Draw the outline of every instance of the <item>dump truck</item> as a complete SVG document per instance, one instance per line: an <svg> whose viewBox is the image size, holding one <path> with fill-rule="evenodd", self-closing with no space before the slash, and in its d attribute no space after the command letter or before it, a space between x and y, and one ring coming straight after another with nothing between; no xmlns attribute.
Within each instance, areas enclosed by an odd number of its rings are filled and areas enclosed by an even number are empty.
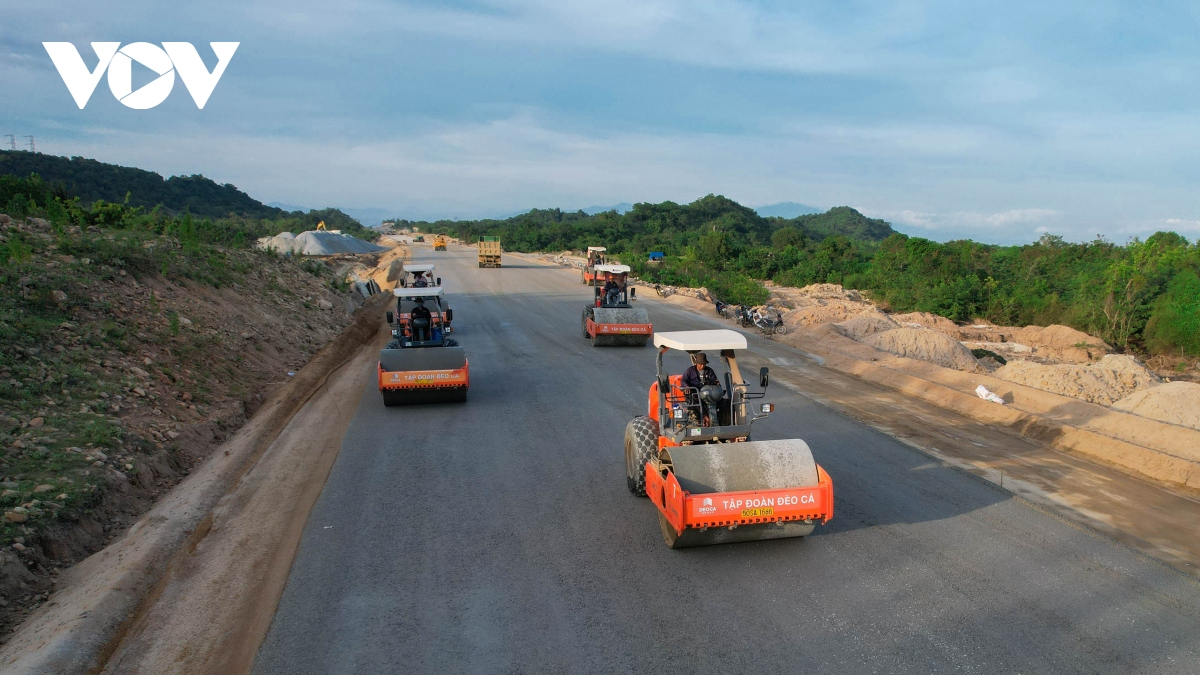
<svg viewBox="0 0 1200 675"><path fill-rule="evenodd" d="M769 374L765 366L759 371L759 391L751 391L739 371L735 352L747 346L744 334L727 329L655 333L654 344L658 348L656 381L649 388L647 415L633 418L626 427L624 441L627 487L635 496L648 497L657 509L663 539L669 548L808 536L818 523L827 523L835 514L832 478L815 461L808 445L801 439L751 441L751 425L775 410L772 404L759 402L765 396ZM687 352L695 365L704 351L718 352L724 372L700 387L685 386L682 375L666 375L662 358L670 349Z"/></svg>
<svg viewBox="0 0 1200 675"><path fill-rule="evenodd" d="M478 268L491 267L501 268L501 262L502 250L499 237L495 236L482 236L478 243Z"/></svg>
<svg viewBox="0 0 1200 675"><path fill-rule="evenodd" d="M433 243L433 249L436 251L447 251L447 241L445 235L438 234L434 236Z"/></svg>
<svg viewBox="0 0 1200 675"><path fill-rule="evenodd" d="M425 403L461 402L466 400L469 383L469 365L465 352L447 333L454 312L444 306L442 287L400 287L392 291L398 302L395 312L387 311L387 318L393 338L381 352L378 364L378 384L385 406Z"/></svg>
<svg viewBox="0 0 1200 675"><path fill-rule="evenodd" d="M605 259L606 247L591 246L587 248L586 257L586 262L581 272L581 280L582 284L587 285L593 284L595 280L595 267L596 265L605 263Z"/></svg>
<svg viewBox="0 0 1200 675"><path fill-rule="evenodd" d="M629 267L625 265L599 264L594 266L593 281L593 299L584 307L581 321L583 337L592 340L592 346L645 346L654 331L646 310L633 308L632 303L636 298L636 291L628 286Z"/></svg>

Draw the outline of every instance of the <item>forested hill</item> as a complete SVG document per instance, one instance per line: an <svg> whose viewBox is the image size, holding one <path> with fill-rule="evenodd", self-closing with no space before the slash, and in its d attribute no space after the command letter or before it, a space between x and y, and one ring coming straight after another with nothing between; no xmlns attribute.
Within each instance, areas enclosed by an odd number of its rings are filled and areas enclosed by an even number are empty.
<svg viewBox="0 0 1200 675"><path fill-rule="evenodd" d="M22 151L0 151L0 173L23 178L36 174L52 186L60 186L63 193L79 197L83 203L90 204L98 200L114 203L123 203L128 193L130 206L151 209L158 205L172 213L190 213L197 216L217 218L233 214L246 217L274 219L289 215L286 211L265 205L230 184L219 184L201 175L175 176L165 179L157 173L136 168L119 166L81 157L65 157Z"/></svg>
<svg viewBox="0 0 1200 675"><path fill-rule="evenodd" d="M611 211L589 215L583 211L567 212L557 209L536 209L504 220L446 221L426 222L395 219L400 227L419 226L424 231L446 232L472 242L482 235L501 236L507 250L530 251L581 249L591 245L604 245L616 253L628 252L640 255L649 251L680 253L711 232L720 232L738 246L770 246L781 237L793 243L806 242L818 243L832 237L843 237L864 243L880 242L895 232L886 221L868 218L851 207L836 207L823 214L810 214L791 219L759 216L754 210L721 196L709 195L689 204L663 202L658 204L640 203L624 214Z"/></svg>

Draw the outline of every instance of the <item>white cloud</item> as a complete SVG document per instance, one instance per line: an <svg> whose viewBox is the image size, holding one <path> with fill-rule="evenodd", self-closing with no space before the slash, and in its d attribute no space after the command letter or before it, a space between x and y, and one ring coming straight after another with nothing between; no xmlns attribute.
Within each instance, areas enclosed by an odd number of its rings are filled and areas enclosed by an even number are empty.
<svg viewBox="0 0 1200 675"><path fill-rule="evenodd" d="M891 219L897 223L937 231L957 230L965 228L973 230L992 230L1033 224L1063 215L1059 211L1045 208L1022 208L990 213L959 211L947 213L929 213L906 210L895 212L873 212L869 215ZM1048 231L1046 226L1040 226L1033 231L1040 232Z"/></svg>
<svg viewBox="0 0 1200 675"><path fill-rule="evenodd" d="M1178 233L1183 232L1196 233L1200 233L1200 220L1190 219L1168 218L1159 221L1164 227L1158 229L1163 229L1175 231Z"/></svg>

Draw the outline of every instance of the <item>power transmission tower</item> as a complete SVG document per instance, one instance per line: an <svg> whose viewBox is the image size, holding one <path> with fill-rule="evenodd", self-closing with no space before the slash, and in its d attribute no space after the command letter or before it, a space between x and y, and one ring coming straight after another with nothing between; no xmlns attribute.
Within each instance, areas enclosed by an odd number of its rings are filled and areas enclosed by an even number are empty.
<svg viewBox="0 0 1200 675"><path fill-rule="evenodd" d="M29 139L29 144L30 152L36 152L36 148L33 135L24 136Z"/></svg>
<svg viewBox="0 0 1200 675"><path fill-rule="evenodd" d="M4 135L9 139L11 150L16 150L15 135L11 134Z"/></svg>

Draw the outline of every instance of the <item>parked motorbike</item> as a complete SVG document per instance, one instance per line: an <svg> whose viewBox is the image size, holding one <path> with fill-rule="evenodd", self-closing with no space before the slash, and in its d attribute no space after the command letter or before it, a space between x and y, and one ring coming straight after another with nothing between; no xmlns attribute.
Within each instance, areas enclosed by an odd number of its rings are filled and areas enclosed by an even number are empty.
<svg viewBox="0 0 1200 675"><path fill-rule="evenodd" d="M782 315L777 311L755 311L750 318L754 326L764 335L782 335L786 333L786 327L783 321Z"/></svg>

